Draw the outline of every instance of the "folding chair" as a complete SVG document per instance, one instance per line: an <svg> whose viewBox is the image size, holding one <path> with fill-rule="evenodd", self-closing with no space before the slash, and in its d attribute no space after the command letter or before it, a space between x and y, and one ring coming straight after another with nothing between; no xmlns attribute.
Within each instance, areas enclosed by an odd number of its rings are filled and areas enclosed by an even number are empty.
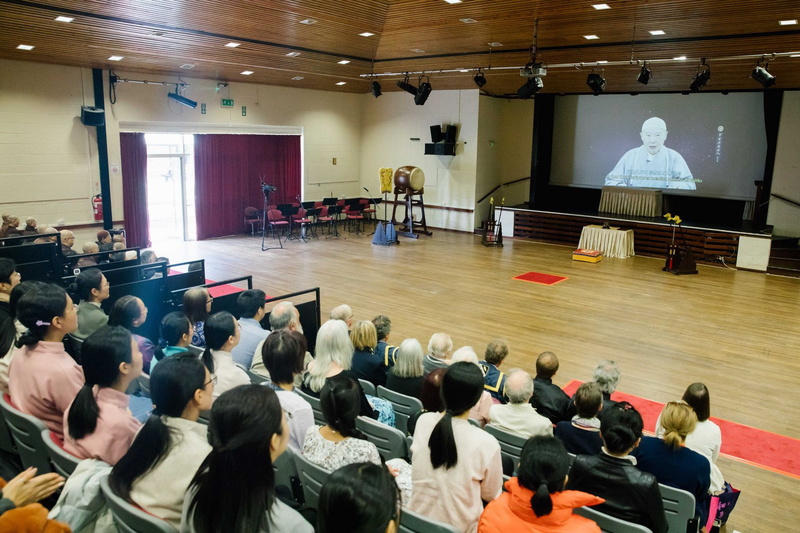
<svg viewBox="0 0 800 533"><path fill-rule="evenodd" d="M319 466L309 461L300 454L294 456L297 468L303 487L303 491L306 505L310 508L316 509L318 505L319 495L323 485L332 472Z"/></svg>
<svg viewBox="0 0 800 533"><path fill-rule="evenodd" d="M422 402L417 398L401 394L382 386L377 386L377 396L391 402L394 408L396 420L396 428L407 434L408 421L410 417L415 415L423 409Z"/></svg>
<svg viewBox="0 0 800 533"><path fill-rule="evenodd" d="M327 423L322 413L320 399L313 396L307 394L296 388L295 391L311 405L314 415L315 422L321 426L325 426Z"/></svg>
<svg viewBox="0 0 800 533"><path fill-rule="evenodd" d="M405 434L397 429L360 415L355 422L358 429L365 433L369 441L375 444L382 456L387 460L397 458L408 459L408 448Z"/></svg>
<svg viewBox="0 0 800 533"><path fill-rule="evenodd" d="M400 523L398 529L400 533L457 533L460 531L451 525L436 521L414 512L405 507L401 511Z"/></svg>
<svg viewBox="0 0 800 533"><path fill-rule="evenodd" d="M36 467L38 474L49 473L53 471L46 445L42 439L42 431L49 431L43 422L35 417L22 412L12 405L8 394L4 394L0 399L0 405L7 424L13 436L24 467Z"/></svg>
<svg viewBox="0 0 800 533"><path fill-rule="evenodd" d="M60 438L53 432L48 429L44 429L41 433L42 440L46 446L48 454L56 472L62 476L67 478L74 472L81 460L64 449Z"/></svg>
<svg viewBox="0 0 800 533"><path fill-rule="evenodd" d="M301 504L305 501L298 471L295 459L295 454L291 448L287 448L285 452L279 456L273 464L273 468L275 473L275 486L285 486L290 492L294 500Z"/></svg>
<svg viewBox="0 0 800 533"><path fill-rule="evenodd" d="M374 384L366 380L359 378L358 380L361 385L361 387L366 395L377 396L377 392L376 388Z"/></svg>
<svg viewBox="0 0 800 533"><path fill-rule="evenodd" d="M695 515L695 506L696 504L694 495L687 491L662 484L658 484L662 498L665 513L670 532L687 533L697 533L699 530L699 520Z"/></svg>
<svg viewBox="0 0 800 533"><path fill-rule="evenodd" d="M170 524L163 520L146 512L138 507L129 503L114 493L111 489L108 482L108 477L103 477L100 482L101 491L105 497L115 523L121 533L176 533L176 531Z"/></svg>
<svg viewBox="0 0 800 533"><path fill-rule="evenodd" d="M240 363L235 363L235 365L244 371L249 377L252 384L261 384L270 381L269 379L253 372Z"/></svg>
<svg viewBox="0 0 800 533"><path fill-rule="evenodd" d="M591 508L584 506L573 510L574 513L594 521L601 529L603 533L653 533L650 529L644 526L623 520L603 513Z"/></svg>

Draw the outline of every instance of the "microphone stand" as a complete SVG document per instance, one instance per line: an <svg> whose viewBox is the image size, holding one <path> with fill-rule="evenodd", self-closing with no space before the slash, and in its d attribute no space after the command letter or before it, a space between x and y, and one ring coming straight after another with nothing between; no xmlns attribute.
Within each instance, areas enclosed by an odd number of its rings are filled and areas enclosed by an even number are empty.
<svg viewBox="0 0 800 533"><path fill-rule="evenodd" d="M373 197L372 196L370 191L365 187L363 187L363 188L368 194L375 208L375 230L369 235L374 235L377 230L377 216L378 210L379 208L377 203ZM385 215L384 217L384 223L385 221Z"/></svg>

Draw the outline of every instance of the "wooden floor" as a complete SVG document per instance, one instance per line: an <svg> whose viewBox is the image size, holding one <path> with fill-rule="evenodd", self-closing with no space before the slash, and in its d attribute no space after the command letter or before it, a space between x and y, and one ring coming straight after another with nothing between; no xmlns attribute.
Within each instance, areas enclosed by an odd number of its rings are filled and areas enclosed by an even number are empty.
<svg viewBox="0 0 800 533"><path fill-rule="evenodd" d="M679 399L688 383L700 380L710 386L713 416L796 438L800 420L800 280L701 265L697 276L677 276L662 272L663 261L650 258L606 259L597 265L571 261L571 248L507 239L503 248L486 248L471 234L436 231L433 236L412 240L403 238L397 247L372 246L368 236L285 244L285 250L260 251L260 238L238 237L187 243L155 243L154 250L175 262L205 257L208 277L216 280L252 273L255 285L274 296L320 286L324 314L341 302L352 306L356 320L387 314L392 320L391 342L396 343L407 337L417 337L425 347L431 334L441 331L451 334L456 346L472 345L480 355L491 338L504 337L510 342L510 354L504 367L521 367L533 373L535 357L547 349L559 355L561 368L554 381L561 385L572 379L589 380L593 368L601 359L614 359L622 369L621 391L663 402ZM794 506L800 498L800 480L722 457L718 463L727 480L744 492L725 531L756 532L796 531L800 518ZM511 279L515 276L531 271L566 276L570 279L550 287Z"/></svg>

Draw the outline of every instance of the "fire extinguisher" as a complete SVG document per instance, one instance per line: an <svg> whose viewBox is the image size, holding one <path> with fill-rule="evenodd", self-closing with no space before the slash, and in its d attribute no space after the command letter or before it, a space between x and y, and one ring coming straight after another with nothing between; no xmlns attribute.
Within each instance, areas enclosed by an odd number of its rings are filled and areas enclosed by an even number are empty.
<svg viewBox="0 0 800 533"><path fill-rule="evenodd" d="M94 219L96 221L103 221L103 205L102 198L100 194L93 196L91 201L92 203Z"/></svg>

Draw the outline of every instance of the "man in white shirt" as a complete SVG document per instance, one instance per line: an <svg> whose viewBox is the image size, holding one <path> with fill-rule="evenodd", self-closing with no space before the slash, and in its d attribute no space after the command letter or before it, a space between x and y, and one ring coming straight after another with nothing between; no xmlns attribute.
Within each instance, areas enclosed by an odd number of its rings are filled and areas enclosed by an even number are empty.
<svg viewBox="0 0 800 533"><path fill-rule="evenodd" d="M230 351L234 362L241 364L246 368L250 368L257 346L270 334L269 330L263 329L260 323L267 313L266 294L262 290L252 289L242 292L237 299L237 303L240 313L241 336L239 344Z"/></svg>
<svg viewBox="0 0 800 533"><path fill-rule="evenodd" d="M509 401L507 404L496 404L491 407L489 414L491 424L508 432L527 438L535 436L553 436L553 426L549 419L537 413L529 401L533 393L533 380L528 373L520 369L512 369L507 373L506 390L506 395Z"/></svg>

